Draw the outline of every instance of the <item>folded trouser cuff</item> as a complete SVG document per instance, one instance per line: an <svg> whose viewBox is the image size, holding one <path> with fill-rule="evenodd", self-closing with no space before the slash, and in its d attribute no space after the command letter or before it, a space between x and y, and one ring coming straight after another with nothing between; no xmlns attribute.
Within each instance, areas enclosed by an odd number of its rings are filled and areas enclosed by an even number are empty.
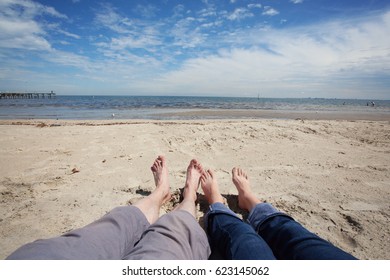
<svg viewBox="0 0 390 280"><path fill-rule="evenodd" d="M239 219L239 217L223 203L217 202L218 203L214 203L209 206L209 210L206 215L204 220L206 232L207 232L208 227L208 223L210 215L219 214L224 214L232 216Z"/></svg>
<svg viewBox="0 0 390 280"><path fill-rule="evenodd" d="M258 203L250 212L247 221L257 232L259 228L266 220L267 220L272 217L277 216L286 216L292 218L286 214L278 210L270 204L268 203Z"/></svg>

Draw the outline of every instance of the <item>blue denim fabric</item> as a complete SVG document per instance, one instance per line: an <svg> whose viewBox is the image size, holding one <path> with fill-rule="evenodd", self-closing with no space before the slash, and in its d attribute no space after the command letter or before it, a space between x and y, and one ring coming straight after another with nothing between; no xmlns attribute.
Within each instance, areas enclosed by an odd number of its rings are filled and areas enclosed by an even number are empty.
<svg viewBox="0 0 390 280"><path fill-rule="evenodd" d="M214 252L213 256L217 255L224 259L246 260L253 259L273 260L275 258L271 250L264 240L261 238L249 224L245 223L233 212L221 203L217 203L210 205L210 209L205 218L205 224L209 238L211 248Z"/></svg>
<svg viewBox="0 0 390 280"><path fill-rule="evenodd" d="M271 204L265 203L258 204L250 213L248 217L248 223L243 222L237 215L221 203L217 203L210 206L210 210L205 219L206 229L212 250L216 250L226 259L284 259L291 260L295 259L318 260L325 259L342 260L351 260L355 258L351 255L336 247L327 241L310 232L289 216L275 209Z"/></svg>
<svg viewBox="0 0 390 280"><path fill-rule="evenodd" d="M277 259L294 260L354 260L356 258L309 231L290 217L283 215L276 215L265 220L257 225L257 233L265 240L272 250Z"/></svg>
<svg viewBox="0 0 390 280"><path fill-rule="evenodd" d="M253 208L249 214L248 219L248 223L252 225L252 226L257 232L257 228L266 221L266 220L275 216L284 216L289 217L291 220L292 218L286 214L279 211L270 204L268 203L259 203Z"/></svg>

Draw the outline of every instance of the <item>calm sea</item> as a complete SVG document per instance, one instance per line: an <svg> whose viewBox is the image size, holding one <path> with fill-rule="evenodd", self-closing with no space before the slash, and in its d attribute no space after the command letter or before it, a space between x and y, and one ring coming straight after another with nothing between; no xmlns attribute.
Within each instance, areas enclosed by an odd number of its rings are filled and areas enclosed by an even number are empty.
<svg viewBox="0 0 390 280"><path fill-rule="evenodd" d="M297 111L326 111L343 112L347 111L356 112L390 112L390 100L363 100L306 98L302 99L256 98L201 97L138 96L57 96L56 98L48 99L0 99L0 119L84 119L88 120L121 119L178 119L172 113L187 111L194 111L202 109L253 110L274 110ZM375 107L371 106L371 102L375 102Z"/></svg>

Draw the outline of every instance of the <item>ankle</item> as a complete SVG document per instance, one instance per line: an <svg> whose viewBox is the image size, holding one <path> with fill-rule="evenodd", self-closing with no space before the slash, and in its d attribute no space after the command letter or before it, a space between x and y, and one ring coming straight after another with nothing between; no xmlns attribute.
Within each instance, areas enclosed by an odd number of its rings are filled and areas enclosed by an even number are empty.
<svg viewBox="0 0 390 280"><path fill-rule="evenodd" d="M248 211L250 212L257 204L261 203L261 202L253 193L249 192L240 192L239 195L240 206L244 208Z"/></svg>
<svg viewBox="0 0 390 280"><path fill-rule="evenodd" d="M187 187L186 186L183 190L183 199L187 200L196 201L197 197L197 193L193 191Z"/></svg>
<svg viewBox="0 0 390 280"><path fill-rule="evenodd" d="M161 206L164 202L166 198L169 194L170 193L162 189L159 189L157 188L148 196L149 198L155 201L155 203Z"/></svg>
<svg viewBox="0 0 390 280"><path fill-rule="evenodd" d="M222 195L220 194L213 194L215 195L211 195L208 200L208 201L210 205L216 203L221 202L219 203L224 203L224 199Z"/></svg>

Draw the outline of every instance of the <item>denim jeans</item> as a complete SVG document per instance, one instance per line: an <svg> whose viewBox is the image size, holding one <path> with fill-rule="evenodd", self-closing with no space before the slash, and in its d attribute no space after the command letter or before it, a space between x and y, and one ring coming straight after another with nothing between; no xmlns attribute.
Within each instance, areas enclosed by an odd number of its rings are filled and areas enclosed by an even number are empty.
<svg viewBox="0 0 390 280"><path fill-rule="evenodd" d="M205 225L212 251L214 256L219 255L225 259L243 259L247 260L251 259L268 260L272 259L295 260L351 260L356 258L340 249L306 229L292 218L274 208L271 204L265 203L260 203L253 208L248 217L248 222L244 222L233 212L221 203L210 204L210 209L205 218Z"/></svg>

